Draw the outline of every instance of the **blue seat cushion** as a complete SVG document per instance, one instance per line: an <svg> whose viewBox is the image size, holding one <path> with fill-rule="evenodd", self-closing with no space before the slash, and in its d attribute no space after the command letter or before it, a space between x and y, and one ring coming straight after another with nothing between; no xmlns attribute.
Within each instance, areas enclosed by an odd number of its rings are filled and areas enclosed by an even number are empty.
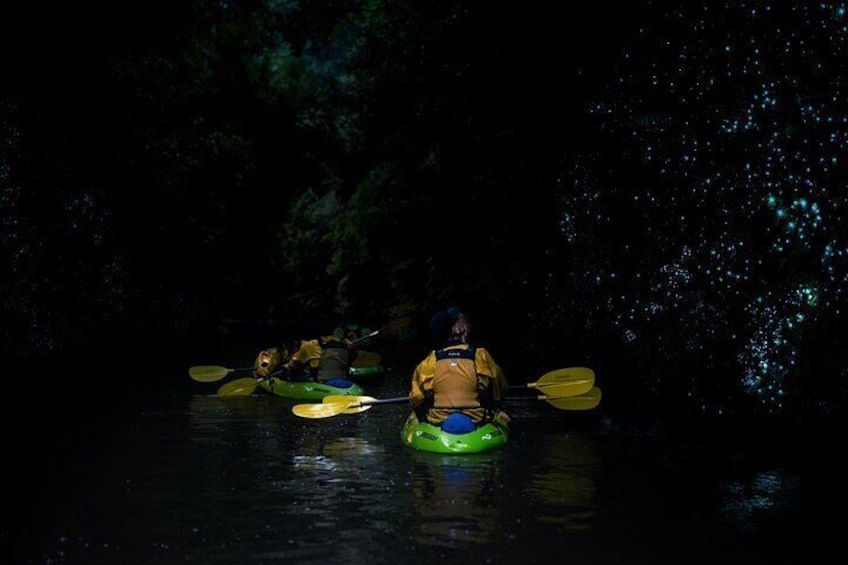
<svg viewBox="0 0 848 565"><path fill-rule="evenodd" d="M460 412L455 412L448 416L443 422L441 426L443 431L454 434L463 434L471 432L476 429L475 425L472 419L466 415Z"/></svg>
<svg viewBox="0 0 848 565"><path fill-rule="evenodd" d="M341 378L334 378L336 379L331 379L325 382L326 385L338 388L350 388L353 383L349 380Z"/></svg>

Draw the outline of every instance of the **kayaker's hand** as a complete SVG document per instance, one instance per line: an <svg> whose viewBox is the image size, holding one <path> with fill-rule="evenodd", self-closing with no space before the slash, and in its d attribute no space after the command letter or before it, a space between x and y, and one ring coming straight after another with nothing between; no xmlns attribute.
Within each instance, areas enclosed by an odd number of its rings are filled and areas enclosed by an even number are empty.
<svg viewBox="0 0 848 565"><path fill-rule="evenodd" d="M289 380L289 372L285 365L278 367L275 371L270 373L263 377L261 377L257 380L267 380L271 378L276 378L280 380Z"/></svg>

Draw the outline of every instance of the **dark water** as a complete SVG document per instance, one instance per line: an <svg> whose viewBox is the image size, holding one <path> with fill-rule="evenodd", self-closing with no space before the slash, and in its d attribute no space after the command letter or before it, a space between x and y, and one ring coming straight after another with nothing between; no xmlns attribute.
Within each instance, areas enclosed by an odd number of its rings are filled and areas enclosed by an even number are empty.
<svg viewBox="0 0 848 565"><path fill-rule="evenodd" d="M445 456L414 451L400 444L399 431L408 409L402 404L380 404L361 414L311 420L292 415L294 402L265 394L222 400L213 395L217 385L192 382L182 366L143 387L144 375L127 376L110 384L112 403L93 393L73 394L73 379L46 392L7 396L6 521L2 531L3 563L85 564L268 563L521 563L714 563L719 559L748 558L773 562L802 562L841 553L839 515L845 492L838 443L776 429L692 430L623 425L602 411L564 412L537 400L510 400L514 423L514 440L504 449L490 454ZM392 374L367 392L383 398L405 395L406 377Z"/></svg>

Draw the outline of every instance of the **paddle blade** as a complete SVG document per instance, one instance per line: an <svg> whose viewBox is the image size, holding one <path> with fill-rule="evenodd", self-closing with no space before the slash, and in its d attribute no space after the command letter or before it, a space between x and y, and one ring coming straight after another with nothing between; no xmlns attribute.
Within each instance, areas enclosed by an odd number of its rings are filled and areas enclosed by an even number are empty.
<svg viewBox="0 0 848 565"><path fill-rule="evenodd" d="M410 325L412 321L412 317L404 317L391 321L387 323L378 330L379 333L387 334L394 333L401 331L405 329Z"/></svg>
<svg viewBox="0 0 848 565"><path fill-rule="evenodd" d="M593 380L587 379L581 380L565 381L557 383L545 383L533 388L538 388L548 397L554 398L578 396L588 393L593 387Z"/></svg>
<svg viewBox="0 0 848 565"><path fill-rule="evenodd" d="M572 367L555 370L546 373L534 383L528 383L527 388L538 388L544 385L548 385L574 381L587 381L591 383L589 389L594 383L595 375L593 370L585 367Z"/></svg>
<svg viewBox="0 0 848 565"><path fill-rule="evenodd" d="M351 366L356 368L375 367L381 363L381 355L375 352L359 351Z"/></svg>
<svg viewBox="0 0 848 565"><path fill-rule="evenodd" d="M337 403L346 402L348 406L346 410L344 410L343 414L354 414L363 412L371 408L372 404L376 402L376 398L368 396L338 395L327 395L322 400L323 403Z"/></svg>
<svg viewBox="0 0 848 565"><path fill-rule="evenodd" d="M234 370L219 366L210 366L204 365L202 366L192 366L189 370L189 374L192 379L199 382L215 382L221 380Z"/></svg>
<svg viewBox="0 0 848 565"><path fill-rule="evenodd" d="M601 390L597 387L592 387L588 392L583 395L559 398L550 396L543 396L539 397L558 409L569 410L589 410L598 406L601 400Z"/></svg>
<svg viewBox="0 0 848 565"><path fill-rule="evenodd" d="M245 377L230 382L223 385L218 389L217 393L219 397L250 396L256 389L258 385L258 380L252 377Z"/></svg>
<svg viewBox="0 0 848 565"><path fill-rule="evenodd" d="M342 401L315 403L299 404L292 407L292 412L299 417L308 418L325 418L335 416L345 412L350 407L350 400L344 400Z"/></svg>

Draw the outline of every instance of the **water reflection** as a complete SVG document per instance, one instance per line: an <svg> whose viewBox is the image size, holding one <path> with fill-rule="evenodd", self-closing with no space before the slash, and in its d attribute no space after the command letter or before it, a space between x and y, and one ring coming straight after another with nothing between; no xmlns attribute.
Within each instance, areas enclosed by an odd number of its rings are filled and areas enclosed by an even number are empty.
<svg viewBox="0 0 848 565"><path fill-rule="evenodd" d="M803 483L794 475L778 469L772 469L758 472L746 480L725 481L718 489L718 518L737 531L755 531L772 516L785 514L795 509L791 506L804 498Z"/></svg>
<svg viewBox="0 0 848 565"><path fill-rule="evenodd" d="M537 454L536 463L528 477L527 492L530 497L537 502L537 519L541 522L551 524L564 531L574 532L591 529L598 519L597 508L597 487L596 480L602 467L602 458L597 444L598 438L586 432L573 432L566 434L553 434L546 436L539 446L542 452Z"/></svg>
<svg viewBox="0 0 848 565"><path fill-rule="evenodd" d="M258 416L279 415L281 408L279 404L263 401L267 399L256 396L237 396L225 398L221 398L216 395L194 395L189 398L188 407L189 420L192 427L199 431L206 429L219 430L222 423L230 425L235 421L256 421Z"/></svg>
<svg viewBox="0 0 848 565"><path fill-rule="evenodd" d="M501 485L501 472L503 464L503 451L469 455L450 454L446 455L421 452L413 452L411 489L414 497L417 529L414 539L423 545L430 546L453 547L456 542L469 542L483 544L491 541L502 520L500 505L496 503L497 493Z"/></svg>
<svg viewBox="0 0 848 565"><path fill-rule="evenodd" d="M217 520L229 524L235 520L238 524L231 536L250 541L256 561L311 563L343 562L365 563L374 544L367 543L395 530L390 517L395 503L383 495L392 489L386 486L393 474L391 467L384 468L384 446L364 438L374 436L359 432L366 421L355 417L309 420L294 417L291 413L292 402L268 395L243 398L195 397L189 405L193 444L203 445L201 466L218 469L215 482L233 494L217 493L216 498L226 497L225 507L242 506L236 518L216 510Z"/></svg>
<svg viewBox="0 0 848 565"><path fill-rule="evenodd" d="M351 461L356 462L357 458L365 456L372 456L384 453L385 449L383 445L375 445L362 438L356 437L341 437L329 440L323 447L324 454L329 457L334 457L344 461Z"/></svg>
<svg viewBox="0 0 848 565"><path fill-rule="evenodd" d="M517 409L512 443L500 451L470 455L415 452L400 443L399 432L407 412L390 404L360 414L315 420L298 418L291 414L292 401L269 395L227 399L201 395L174 397L163 393L131 410L92 411L88 427L67 423L51 433L51 442L39 442L41 466L33 475L42 478L19 522L32 530L28 559L7 559L0 562L106 565L117 563L340 563L355 564L455 562L459 559L496 565L511 563L712 563L721 556L751 553L770 561L797 555L803 563L809 547L823 551L839 539L839 521L831 522L815 503L830 511L846 488L838 467L814 458L818 451L791 465L779 454L752 458L750 450L736 452L722 442L688 445L653 441L653 436L611 429L603 432L566 414ZM374 393L376 397L398 396L397 389Z"/></svg>

